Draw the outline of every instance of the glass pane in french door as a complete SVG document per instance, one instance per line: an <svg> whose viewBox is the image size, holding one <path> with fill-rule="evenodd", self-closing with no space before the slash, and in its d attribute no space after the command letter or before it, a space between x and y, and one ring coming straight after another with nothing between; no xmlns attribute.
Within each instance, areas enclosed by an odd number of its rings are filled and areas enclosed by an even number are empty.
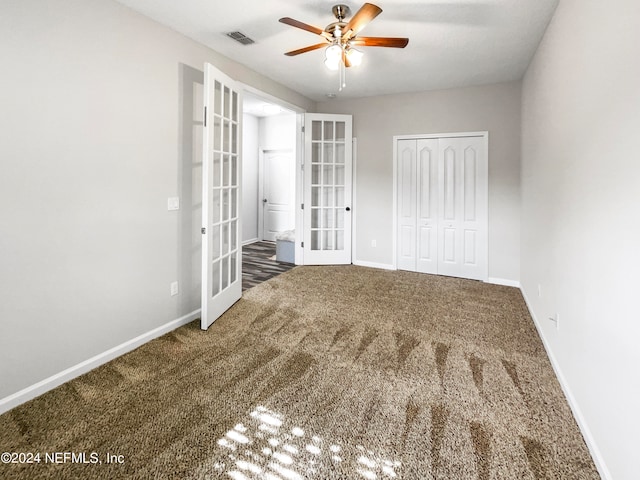
<svg viewBox="0 0 640 480"><path fill-rule="evenodd" d="M212 262L211 295L215 296L222 292L238 279L237 269L239 253L238 216L239 205L238 144L237 139L239 111L239 104L236 92L216 81L214 91L212 120L214 124L212 144L213 152L213 181L211 188L212 209L211 242Z"/></svg>
<svg viewBox="0 0 640 480"><path fill-rule="evenodd" d="M311 250L344 250L344 214L346 205L345 200L345 121L327 121L313 120L312 124L311 149L312 153L311 158Z"/></svg>

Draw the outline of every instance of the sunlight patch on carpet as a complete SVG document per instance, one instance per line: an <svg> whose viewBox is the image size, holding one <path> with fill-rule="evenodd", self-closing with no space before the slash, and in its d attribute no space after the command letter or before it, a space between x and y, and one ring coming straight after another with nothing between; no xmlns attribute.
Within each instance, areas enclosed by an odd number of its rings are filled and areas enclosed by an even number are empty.
<svg viewBox="0 0 640 480"><path fill-rule="evenodd" d="M279 413L259 405L244 419L217 441L223 458L212 465L217 475L225 474L235 480L249 480L255 478L265 478L273 480L301 480L319 472L319 465L329 462L335 464L352 462L352 470L358 473L363 479L388 479L397 478L401 462L385 458L362 445L346 445L329 441L302 428Z"/></svg>

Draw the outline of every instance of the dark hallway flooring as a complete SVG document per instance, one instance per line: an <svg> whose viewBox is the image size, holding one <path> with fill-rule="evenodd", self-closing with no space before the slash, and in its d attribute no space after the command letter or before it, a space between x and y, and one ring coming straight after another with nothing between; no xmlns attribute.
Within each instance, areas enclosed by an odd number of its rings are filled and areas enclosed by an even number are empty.
<svg viewBox="0 0 640 480"><path fill-rule="evenodd" d="M266 241L261 241L243 246L242 251L242 285L243 291L248 289L293 268L295 265L287 263L277 262L275 259L276 251L276 247L275 243Z"/></svg>

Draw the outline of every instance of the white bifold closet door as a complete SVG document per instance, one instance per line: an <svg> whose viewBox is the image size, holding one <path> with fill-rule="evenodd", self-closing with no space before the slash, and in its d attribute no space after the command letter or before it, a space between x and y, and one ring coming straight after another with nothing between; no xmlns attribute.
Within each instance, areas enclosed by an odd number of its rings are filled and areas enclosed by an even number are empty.
<svg viewBox="0 0 640 480"><path fill-rule="evenodd" d="M482 280L487 278L487 187L488 173L485 137L453 137L447 138L401 139L397 141L398 183L398 229L397 234L398 242L397 261L399 269Z"/></svg>
<svg viewBox="0 0 640 480"><path fill-rule="evenodd" d="M437 273L438 176L438 139L398 140L398 201L398 268L423 273Z"/></svg>

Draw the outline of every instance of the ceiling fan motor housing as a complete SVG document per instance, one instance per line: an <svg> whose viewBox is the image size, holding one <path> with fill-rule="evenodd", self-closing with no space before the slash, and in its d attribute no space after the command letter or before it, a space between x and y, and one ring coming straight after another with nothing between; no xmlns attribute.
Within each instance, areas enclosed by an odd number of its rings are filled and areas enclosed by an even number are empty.
<svg viewBox="0 0 640 480"><path fill-rule="evenodd" d="M339 22L341 22L348 16L349 16L351 12L349 7L343 4L339 4L332 7L332 12Z"/></svg>

